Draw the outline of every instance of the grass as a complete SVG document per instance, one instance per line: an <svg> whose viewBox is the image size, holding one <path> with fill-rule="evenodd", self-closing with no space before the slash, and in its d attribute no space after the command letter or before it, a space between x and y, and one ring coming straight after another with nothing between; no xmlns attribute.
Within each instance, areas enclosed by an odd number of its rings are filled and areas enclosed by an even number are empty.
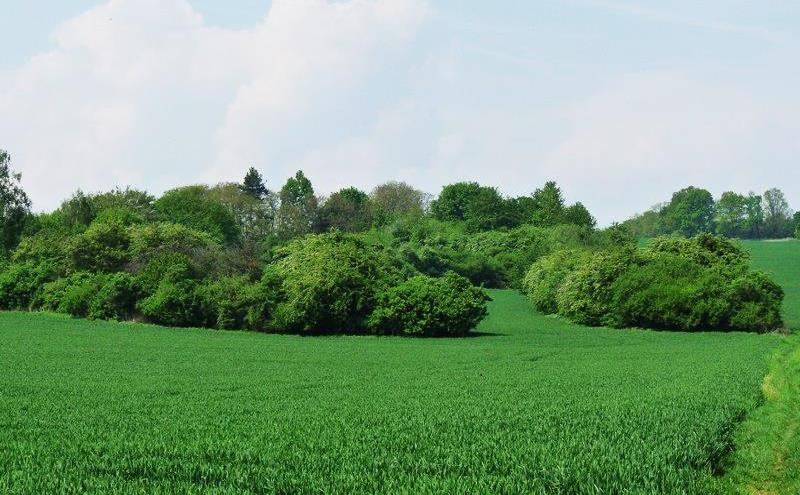
<svg viewBox="0 0 800 495"><path fill-rule="evenodd" d="M769 374L765 377L762 387L766 403L749 416L736 433L734 439L737 448L727 461L729 469L720 486L730 493L771 495L800 493L800 347L797 336L786 338L773 357Z"/></svg>
<svg viewBox="0 0 800 495"><path fill-rule="evenodd" d="M771 274L778 283L783 287L785 292L784 315L784 320L787 327L796 330L800 330L800 240L783 240L779 241L741 241L751 254L753 266Z"/></svg>
<svg viewBox="0 0 800 495"><path fill-rule="evenodd" d="M0 313L0 493L172 493L176 492L253 493L297 492L376 493L706 493L712 489L740 419L757 407L769 356L782 343L779 336L736 333L692 334L581 328L559 319L541 316L516 292L494 291L489 316L479 329L487 335L461 339L419 339L356 337L309 338L82 321L51 314Z"/></svg>

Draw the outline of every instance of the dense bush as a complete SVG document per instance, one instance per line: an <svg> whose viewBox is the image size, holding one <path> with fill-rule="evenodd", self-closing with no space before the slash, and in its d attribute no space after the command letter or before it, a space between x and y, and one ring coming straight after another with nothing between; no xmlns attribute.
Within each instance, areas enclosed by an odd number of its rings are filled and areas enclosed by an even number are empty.
<svg viewBox="0 0 800 495"><path fill-rule="evenodd" d="M34 299L42 289L44 284L57 278L57 267L49 263L38 263L26 262L7 264L0 272L0 309L9 310L25 310L29 308Z"/></svg>
<svg viewBox="0 0 800 495"><path fill-rule="evenodd" d="M119 271L131 260L129 251L131 240L127 227L120 222L112 220L108 222L93 222L85 232L77 236L70 247L71 258L76 269L97 272L110 272Z"/></svg>
<svg viewBox="0 0 800 495"><path fill-rule="evenodd" d="M222 202L218 201L211 195L208 186L188 186L168 191L154 203L155 210L163 220L183 225L192 229L207 233L211 237L227 245L232 245L239 242L241 232L233 214Z"/></svg>
<svg viewBox="0 0 800 495"><path fill-rule="evenodd" d="M578 266L565 277L557 292L556 299L559 314L568 318L578 323L595 326L612 324L610 317L612 309L611 303L613 295L609 289L614 282L633 264L635 255L633 250L625 249L611 250L598 252L591 256L588 261Z"/></svg>
<svg viewBox="0 0 800 495"><path fill-rule="evenodd" d="M669 237L656 239L647 248L636 251L629 248L605 250L591 254L568 251L557 252L534 263L526 276L524 289L538 310L548 313L556 313L582 324L681 330L733 330L768 331L782 326L780 311L783 295L782 289L765 275L749 271L746 254L736 244L723 238L702 234L691 239Z"/></svg>
<svg viewBox="0 0 800 495"><path fill-rule="evenodd" d="M527 272L523 281L522 290L529 298L538 310L547 314L555 314L558 310L556 296L559 288L566 277L580 266L586 264L591 256L589 251L564 249L542 258L535 262Z"/></svg>
<svg viewBox="0 0 800 495"><path fill-rule="evenodd" d="M256 304L259 295L256 291L254 285L244 276L229 277L207 282L197 287L197 295L203 317L202 326L220 329L243 329L247 327L247 318L250 308Z"/></svg>
<svg viewBox="0 0 800 495"><path fill-rule="evenodd" d="M94 319L103 319L126 320L132 317L136 310L136 305L141 293L141 289L135 277L128 273L120 272L107 275L98 281L97 291L90 302L88 316Z"/></svg>
<svg viewBox="0 0 800 495"><path fill-rule="evenodd" d="M154 293L139 301L137 308L148 321L168 326L178 326L182 327L203 325L204 320L199 299L196 294L197 282L191 279L175 279L171 277L165 277L159 284Z"/></svg>
<svg viewBox="0 0 800 495"><path fill-rule="evenodd" d="M473 286L467 279L449 271L442 278L432 278L424 275L416 276L404 282L379 293L375 310L369 318L369 326L375 333L428 336L459 336L464 335L477 325L486 314L486 303L489 299L483 290Z"/></svg>
<svg viewBox="0 0 800 495"><path fill-rule="evenodd" d="M390 258L384 250L369 246L354 236L338 233L321 235L311 236L291 242L280 254L281 258L274 263L275 274L281 281L282 300L275 309L274 318L276 327L291 332L310 333L366 332L366 320L374 308L377 292L399 280L399 276Z"/></svg>

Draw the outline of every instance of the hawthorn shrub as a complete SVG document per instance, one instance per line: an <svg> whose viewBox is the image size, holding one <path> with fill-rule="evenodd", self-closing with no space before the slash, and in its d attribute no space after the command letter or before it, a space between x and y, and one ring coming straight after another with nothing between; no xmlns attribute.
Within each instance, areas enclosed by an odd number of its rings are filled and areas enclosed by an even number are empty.
<svg viewBox="0 0 800 495"><path fill-rule="evenodd" d="M569 251L557 252L534 263L526 276L524 289L534 306L546 313L557 313L578 323L619 327L641 327L669 330L722 330L765 331L774 330L782 325L780 310L783 297L783 290L764 274L750 271L747 256L735 243L720 237L703 234L690 239L668 237L655 239L647 248L640 250L626 248L579 254Z"/></svg>
<svg viewBox="0 0 800 495"><path fill-rule="evenodd" d="M119 271L130 261L129 249L131 240L127 227L121 222L113 220L106 222L93 222L84 233L77 236L70 247L70 253L75 269L88 271L105 273Z"/></svg>
<svg viewBox="0 0 800 495"><path fill-rule="evenodd" d="M534 263L525 275L522 285L522 291L526 294L537 309L542 312L548 314L557 313L558 307L556 298L558 290L565 278L572 272L589 260L591 253L583 250L564 249L556 252L549 256L542 257Z"/></svg>
<svg viewBox="0 0 800 495"><path fill-rule="evenodd" d="M369 318L369 327L374 333L390 335L410 335L436 337L443 336L463 336L476 326L486 315L486 304L489 298L483 289L473 286L468 279L449 271L442 278L434 278L423 275L418 275L379 293L375 310Z"/></svg>
<svg viewBox="0 0 800 495"><path fill-rule="evenodd" d="M355 236L335 232L329 234L313 235L294 241L277 253L278 260L273 263L274 275L281 280L281 300L275 307L273 317L275 327L284 331L306 334L339 333L362 333L367 331L366 320L374 308L377 294L386 287L400 281L399 273L386 252L380 248L369 246Z"/></svg>

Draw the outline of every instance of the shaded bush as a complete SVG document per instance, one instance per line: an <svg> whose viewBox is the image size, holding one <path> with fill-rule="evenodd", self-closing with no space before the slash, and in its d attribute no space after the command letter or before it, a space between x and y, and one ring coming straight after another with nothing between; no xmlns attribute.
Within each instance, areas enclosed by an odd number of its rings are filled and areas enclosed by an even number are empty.
<svg viewBox="0 0 800 495"><path fill-rule="evenodd" d="M376 307L369 319L369 326L374 333L396 335L439 336L461 336L466 334L478 324L487 313L486 304L489 298L483 289L473 286L467 279L449 271L442 278L432 278L424 275L416 276L393 287L388 288L379 294Z"/></svg>
<svg viewBox="0 0 800 495"><path fill-rule="evenodd" d="M92 299L89 306L88 317L94 319L103 319L126 320L132 317L135 313L136 305L141 293L138 282L133 275L123 272L108 275L97 281L97 290Z"/></svg>
<svg viewBox="0 0 800 495"><path fill-rule="evenodd" d="M242 329L246 328L248 312L252 306L256 304L258 295L254 285L244 276L237 277L228 277L212 281L208 281L197 287L197 295L203 317L203 326L220 329Z"/></svg>
<svg viewBox="0 0 800 495"><path fill-rule="evenodd" d="M136 307L147 320L161 325L182 327L195 326L200 326L204 323L201 305L195 293L197 282L191 279L174 279L170 277L163 278L154 293L141 300Z"/></svg>
<svg viewBox="0 0 800 495"><path fill-rule="evenodd" d="M12 263L4 266L0 274L0 309L9 310L28 310L45 283L55 280L58 274L58 268L50 263Z"/></svg>

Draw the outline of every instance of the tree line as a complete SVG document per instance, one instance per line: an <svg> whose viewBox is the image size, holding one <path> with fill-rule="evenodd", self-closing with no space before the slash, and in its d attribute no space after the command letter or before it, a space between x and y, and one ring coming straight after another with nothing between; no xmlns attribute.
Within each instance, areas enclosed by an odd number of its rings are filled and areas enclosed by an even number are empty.
<svg viewBox="0 0 800 495"><path fill-rule="evenodd" d="M386 182L367 192L350 186L325 197L317 195L310 180L300 170L275 192L268 187L258 171L251 167L240 183L181 186L158 196L130 188L88 194L78 190L53 211L35 214L6 153L0 154L3 244L0 259L0 309L54 311L87 318L146 321L163 325L313 334L341 333L431 336L465 335L485 317L488 298L484 288L523 289L537 308L587 325L640 326L677 330L727 329L768 331L780 326L781 289L765 275L751 272L745 252L720 235L701 234L691 239L665 236L646 248L637 247L641 219L598 229L591 213L581 203L567 204L557 183L549 181L526 196L504 197L495 188L472 182L449 183L435 198L403 182ZM690 187L675 194L672 201L655 212L655 231L690 235L716 225L708 207L710 194ZM788 218L788 209L772 191L766 196L764 226L773 218ZM711 199L714 213L721 207Z"/></svg>
<svg viewBox="0 0 800 495"><path fill-rule="evenodd" d="M731 238L752 239L777 239L795 236L800 237L800 212L793 212L783 192L777 188L772 188L759 195L751 192L746 195L730 191L724 192L716 201L710 192L702 188L688 187L674 193L669 202L656 205L648 211L634 216L623 223L636 237L653 237L657 235L677 233L688 237L702 233L714 233Z"/></svg>

